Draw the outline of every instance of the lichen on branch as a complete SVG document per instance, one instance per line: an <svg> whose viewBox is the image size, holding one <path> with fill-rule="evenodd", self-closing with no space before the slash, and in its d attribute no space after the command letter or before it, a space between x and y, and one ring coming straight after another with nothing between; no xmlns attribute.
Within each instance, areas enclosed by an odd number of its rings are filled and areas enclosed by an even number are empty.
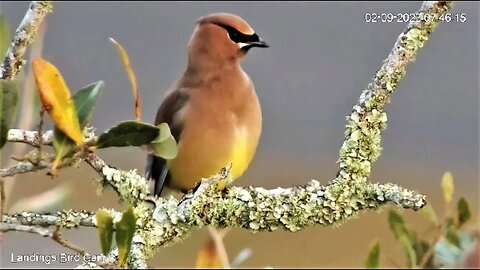
<svg viewBox="0 0 480 270"><path fill-rule="evenodd" d="M35 35L46 15L52 11L52 1L32 1L26 14L16 31L13 39L7 51L3 62L0 67L0 79L9 80L14 79L17 74L22 68L26 61L24 58L27 47L33 42Z"/></svg>
<svg viewBox="0 0 480 270"><path fill-rule="evenodd" d="M390 54L371 82L361 95L347 119L344 142L340 150L340 169L336 178L322 186L319 181L311 180L305 185L287 188L266 189L261 187L238 187L232 186L222 191L217 191L216 186L219 181L231 181L229 165L217 175L202 180L197 188L187 194L179 201L173 198L154 198L148 195L148 180L133 170L127 172L110 166L94 152L86 152L79 157L93 168L101 177L98 183L100 187L111 186L117 193L120 200L134 206L134 211L137 217L137 227L127 264L131 268L146 267L145 260L153 256L158 247L174 244L188 236L192 229L209 225L217 228L232 227L243 228L253 232L271 231L282 229L294 232L313 225L337 226L363 211L372 210L390 202L404 208L418 210L427 204L425 196L390 183L382 184L369 181L372 163L381 155L381 132L386 129L387 116L384 110L399 82L405 74L407 65L414 60L419 49L423 47L429 36L438 24L439 15L447 12L452 6L451 1L428 1L423 3L418 12L424 14L436 14L427 21L412 21L398 38ZM79 219L69 214L68 215L38 216L33 213L24 213L20 215L5 215L2 222L10 223L14 221L22 225L53 225L68 228L79 226L95 226L95 217L90 214ZM27 143L34 146L39 144L39 136L42 136L44 144L51 144L52 135L12 129L8 134L7 141ZM112 263L118 260L117 251L113 250L109 256ZM85 263L79 267L93 267L96 265ZM89 137L95 139L95 134L91 133Z"/></svg>

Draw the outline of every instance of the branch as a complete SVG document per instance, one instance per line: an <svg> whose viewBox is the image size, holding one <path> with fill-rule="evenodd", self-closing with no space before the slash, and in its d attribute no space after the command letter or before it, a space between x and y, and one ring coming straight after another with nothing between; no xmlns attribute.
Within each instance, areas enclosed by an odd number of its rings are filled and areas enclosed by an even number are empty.
<svg viewBox="0 0 480 270"><path fill-rule="evenodd" d="M335 181L344 180L351 180L366 181L370 174L372 164L380 155L382 149L381 144L381 132L386 129L387 116L383 109L390 99L399 82L406 73L407 64L414 61L419 50L424 46L430 35L435 29L439 22L440 15L445 13L453 6L452 1L425 1L418 12L420 20L409 23L405 30L401 33L388 57L371 82L361 95L353 109L351 115L347 117L347 123L344 142L340 150L340 170Z"/></svg>
<svg viewBox="0 0 480 270"><path fill-rule="evenodd" d="M51 168L51 164L42 160L35 165L30 162L20 162L8 168L0 169L0 177L7 177L25 173L29 172L33 172L47 168Z"/></svg>
<svg viewBox="0 0 480 270"><path fill-rule="evenodd" d="M36 131L31 131L16 129L10 129L7 136L9 142L14 142L25 143L33 146L38 147L40 142L38 132ZM53 143L53 132L54 131L50 130L42 134L42 144L45 145L52 145Z"/></svg>
<svg viewBox="0 0 480 270"><path fill-rule="evenodd" d="M44 237L53 237L53 233L50 230L34 226L29 226L17 224L10 224L0 223L0 232L6 232L10 231L23 232L38 234Z"/></svg>
<svg viewBox="0 0 480 270"><path fill-rule="evenodd" d="M15 33L15 35L7 52L4 61L0 67L0 79L9 80L14 79L25 63L24 56L27 48L32 42L38 29L46 16L51 11L52 7L51 1L32 1L27 12Z"/></svg>
<svg viewBox="0 0 480 270"><path fill-rule="evenodd" d="M180 202L173 198L168 199L160 198L154 199L148 196L148 181L134 170L126 172L109 166L94 153L87 153L82 157L102 178L99 182L102 186L110 186L118 193L121 200L135 206L134 212L137 217L137 228L128 262L129 267L147 266L144 261L154 255L154 251L159 247L173 244L185 238L193 227L202 227L208 225L218 228L233 227L244 228L254 233L282 229L294 232L313 225L336 226L364 211L375 209L389 202L393 203L401 207L417 210L426 205L425 196L390 183L384 184L371 183L367 181L370 175L371 164L377 159L381 151L380 141L382 132L386 127L387 116L383 109L400 80L405 74L407 65L414 60L418 51L424 44L437 25L440 15L448 11L452 2L435 1L423 3L419 13L431 15L429 21L411 22L399 36L392 51L365 91L364 90L347 121L345 140L340 151L340 169L336 178L324 187L315 179L303 186L287 188L267 189L259 187L230 187L220 192L215 189L220 180L231 184L230 165L217 175L202 180L195 190L185 195ZM38 136L33 133L23 138L16 135L25 134L22 130L10 130L8 141L26 142L33 145L38 144ZM108 256L112 261L117 262L116 249ZM81 267L92 267L92 264L85 264ZM8 216L3 219L8 220L12 216Z"/></svg>
<svg viewBox="0 0 480 270"><path fill-rule="evenodd" d="M87 227L96 227L94 221L94 217L95 213L83 210L81 211L66 210L60 212L48 214L40 214L34 213L24 212L17 214L5 215L2 222L5 224L13 224L31 226L40 226L44 227L49 226L59 226L63 228L76 228L80 226Z"/></svg>

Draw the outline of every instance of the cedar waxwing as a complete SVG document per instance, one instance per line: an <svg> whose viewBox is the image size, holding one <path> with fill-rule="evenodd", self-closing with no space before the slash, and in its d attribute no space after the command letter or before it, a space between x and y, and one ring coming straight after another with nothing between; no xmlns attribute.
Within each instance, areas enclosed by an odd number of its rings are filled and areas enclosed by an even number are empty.
<svg viewBox="0 0 480 270"><path fill-rule="evenodd" d="M240 65L243 56L253 47L270 47L267 43L258 36L245 20L238 16L226 13L217 13L199 18L188 45L188 64L182 76L171 86L158 110L155 121L156 125L165 122L169 124L172 133L178 144L178 154L174 159L166 160L150 154L147 161L146 176L155 181L154 195L160 196L164 185L184 193L193 188L201 179L219 173L222 168L232 162L231 174L234 179L242 175L253 158L260 137L262 125L261 107L252 82ZM219 183L219 189L223 189L226 183Z"/></svg>

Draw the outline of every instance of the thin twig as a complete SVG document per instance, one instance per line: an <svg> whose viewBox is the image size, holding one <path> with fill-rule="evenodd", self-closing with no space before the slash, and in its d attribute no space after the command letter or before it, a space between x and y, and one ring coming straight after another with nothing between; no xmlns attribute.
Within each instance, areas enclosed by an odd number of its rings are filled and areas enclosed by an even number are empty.
<svg viewBox="0 0 480 270"><path fill-rule="evenodd" d="M0 169L0 177L6 177L19 175L24 173L33 172L51 167L51 164L47 162L41 161L36 165L29 162L21 162L14 165L8 168Z"/></svg>
<svg viewBox="0 0 480 270"><path fill-rule="evenodd" d="M32 162L35 166L36 165L41 161L42 161L42 148L43 140L42 136L39 136L39 142L37 148L38 146L37 159L34 161L33 159ZM38 131L37 129L38 134L42 134L42 132L44 121L44 117L45 109L42 107L39 114L40 118L38 126Z"/></svg>
<svg viewBox="0 0 480 270"><path fill-rule="evenodd" d="M84 249L69 242L65 239L62 237L60 229L61 229L60 226L57 226L53 233L52 238L55 241L61 245L78 253L83 256L87 253L86 252Z"/></svg>
<svg viewBox="0 0 480 270"><path fill-rule="evenodd" d="M0 201L1 199L0 206L0 223L3 219L3 216L6 211L6 198L5 187L5 183L3 179L1 177L0 180Z"/></svg>
<svg viewBox="0 0 480 270"><path fill-rule="evenodd" d="M226 249L223 239L228 231L222 230L218 230L210 226L209 225L208 229L212 239L214 241L217 253L218 254L221 261L224 269L229 269L230 267L230 263Z"/></svg>

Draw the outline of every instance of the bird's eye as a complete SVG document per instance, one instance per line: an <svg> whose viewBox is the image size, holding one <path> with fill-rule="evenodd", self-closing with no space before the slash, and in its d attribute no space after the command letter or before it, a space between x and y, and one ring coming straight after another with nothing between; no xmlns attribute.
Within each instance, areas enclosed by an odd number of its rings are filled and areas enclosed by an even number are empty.
<svg viewBox="0 0 480 270"><path fill-rule="evenodd" d="M229 38L234 42L237 43L248 43L253 41L258 41L258 37L256 34L248 35L244 34L240 32L234 28L230 26L221 24L217 24L221 27L225 29L228 33Z"/></svg>

